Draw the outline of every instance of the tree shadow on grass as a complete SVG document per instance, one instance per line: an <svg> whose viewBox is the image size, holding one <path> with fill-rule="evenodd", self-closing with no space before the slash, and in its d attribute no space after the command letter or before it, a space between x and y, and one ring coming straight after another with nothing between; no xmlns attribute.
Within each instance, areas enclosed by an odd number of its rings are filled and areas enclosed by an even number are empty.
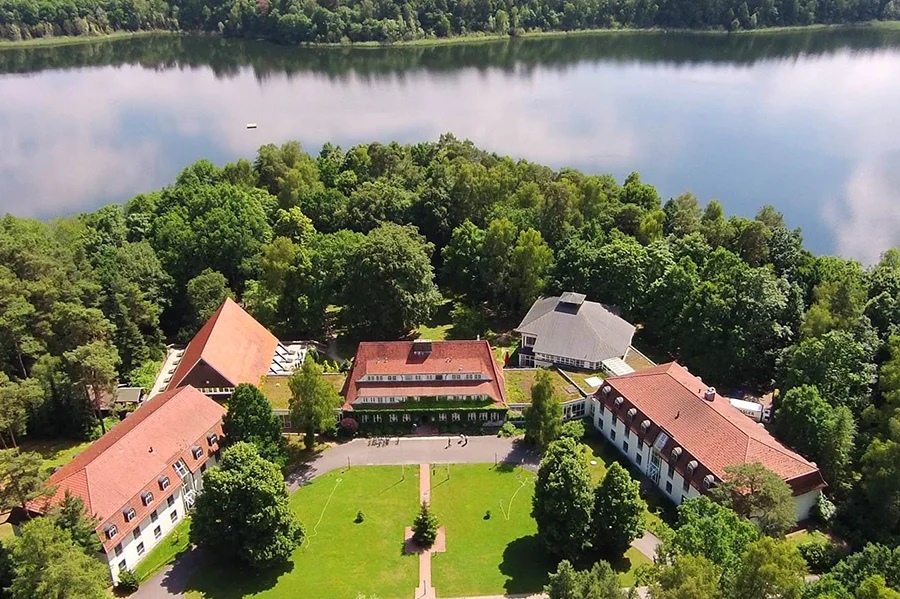
<svg viewBox="0 0 900 599"><path fill-rule="evenodd" d="M276 586L280 577L294 570L295 565L292 559L283 564L269 568L258 570L217 562L208 554L203 554L187 564L193 570L187 576L176 572L184 560L179 560L165 578L162 586L172 593L200 592L203 596L218 599L238 599L270 589ZM170 580L175 584L168 584Z"/></svg>
<svg viewBox="0 0 900 599"><path fill-rule="evenodd" d="M508 579L504 586L506 594L534 593L540 592L548 581L549 572L555 571L558 561L547 553L543 545L536 534L514 540L504 549L503 560L499 566L500 570Z"/></svg>

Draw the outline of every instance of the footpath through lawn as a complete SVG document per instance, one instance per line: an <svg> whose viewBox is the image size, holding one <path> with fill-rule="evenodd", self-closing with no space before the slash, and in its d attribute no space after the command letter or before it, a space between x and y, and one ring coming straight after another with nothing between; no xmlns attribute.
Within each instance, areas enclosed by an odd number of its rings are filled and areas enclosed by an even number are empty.
<svg viewBox="0 0 900 599"><path fill-rule="evenodd" d="M354 467L344 471L333 471L300 488L291 498L291 505L303 523L307 537L286 568L264 573L227 571L214 567L199 567L189 584L193 591L187 596L221 599L233 599L250 596L268 599L308 598L355 599L359 593L389 599L410 597L416 586L418 575L418 557L402 555L404 527L411 523L417 511L418 468L409 466L403 470L399 465L378 467ZM354 522L360 510L365 518L361 523Z"/></svg>

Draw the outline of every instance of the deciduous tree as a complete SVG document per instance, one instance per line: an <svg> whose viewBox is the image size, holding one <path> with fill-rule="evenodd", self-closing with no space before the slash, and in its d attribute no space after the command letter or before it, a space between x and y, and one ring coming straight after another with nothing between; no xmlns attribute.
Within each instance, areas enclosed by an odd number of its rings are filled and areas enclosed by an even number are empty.
<svg viewBox="0 0 900 599"><path fill-rule="evenodd" d="M286 464L286 441L282 434L281 418L273 412L272 406L260 390L252 384L242 383L236 387L228 403L228 411L223 420L223 433L228 443L247 442L254 445L261 457L280 466Z"/></svg>
<svg viewBox="0 0 900 599"><path fill-rule="evenodd" d="M755 522L764 534L775 537L781 537L796 524L796 512L790 487L776 474L758 462L727 467L724 478L711 492L712 497L721 504L733 510L738 514Z"/></svg>
<svg viewBox="0 0 900 599"><path fill-rule="evenodd" d="M197 500L190 531L191 541L209 550L211 555L255 568L262 568L286 561L303 538L303 529L290 508L287 491L279 467L261 457L252 444L240 442L223 450L220 467L209 470L204 476L204 491Z"/></svg>
<svg viewBox="0 0 900 599"><path fill-rule="evenodd" d="M640 496L639 483L631 478L630 474L617 462L612 462L603 479L594 492L593 523L593 547L602 551L610 557L619 557L627 550L631 542L643 533L645 521L646 504Z"/></svg>
<svg viewBox="0 0 900 599"><path fill-rule="evenodd" d="M559 437L562 425L562 408L558 400L553 394L553 388L552 375L547 370L538 370L536 377L531 389L531 405L525 410L525 426L526 440L532 443L542 452L554 441Z"/></svg>
<svg viewBox="0 0 900 599"><path fill-rule="evenodd" d="M651 599L719 599L723 596L719 585L722 569L704 557L684 554L676 556L671 564L662 566L657 576L657 580L650 586L649 593Z"/></svg>
<svg viewBox="0 0 900 599"><path fill-rule="evenodd" d="M609 564L602 560L594 563L590 570L576 571L568 560L561 560L556 572L550 574L549 581L544 590L549 599L622 599L624 596L618 582L618 577Z"/></svg>
<svg viewBox="0 0 900 599"><path fill-rule="evenodd" d="M799 599L804 585L804 578L807 572L805 562L796 547L787 541L778 541L768 537L764 537L749 545L741 557L734 588L734 596L744 599L769 599L776 597L783 599Z"/></svg>
<svg viewBox="0 0 900 599"><path fill-rule="evenodd" d="M313 360L307 358L299 370L292 374L288 382L292 395L290 402L290 410L291 424L296 430L304 432L306 448L313 448L316 430L331 430L336 426L337 420L335 410L340 407L341 399L334 387L322 377L323 371L322 367Z"/></svg>
<svg viewBox="0 0 900 599"><path fill-rule="evenodd" d="M542 460L538 473L532 507L532 516L537 521L538 534L549 552L568 559L577 559L590 541L593 501L593 486L586 462L572 439L562 439L550 444Z"/></svg>
<svg viewBox="0 0 900 599"><path fill-rule="evenodd" d="M75 543L68 532L58 526L50 518L38 518L23 525L20 537L13 542L11 554L14 575L10 591L12 599L58 598L77 599L106 599L108 595L109 576L107 568L96 558L85 553L82 547Z"/></svg>
<svg viewBox="0 0 900 599"><path fill-rule="evenodd" d="M25 508L28 503L36 499L50 497L54 493L53 489L46 486L48 475L43 468L43 460L39 453L33 452L20 453L17 449L0 450L0 497L0 508L9 509L16 507Z"/></svg>

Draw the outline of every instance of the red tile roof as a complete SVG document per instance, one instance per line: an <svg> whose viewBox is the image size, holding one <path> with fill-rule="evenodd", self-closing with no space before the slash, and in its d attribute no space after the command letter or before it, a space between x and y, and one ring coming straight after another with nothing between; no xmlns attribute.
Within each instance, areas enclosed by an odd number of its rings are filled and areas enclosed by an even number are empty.
<svg viewBox="0 0 900 599"><path fill-rule="evenodd" d="M502 368L496 364L489 342L482 340L466 340L462 341L431 341L431 350L427 353L413 352L413 341L379 342L360 342L352 368L344 387L345 402L343 410L351 410L354 402L361 397L459 395L482 394L491 398L497 406L506 406L506 391ZM479 373L487 376L489 380L399 381L359 381L362 377L371 374L389 375L450 374Z"/></svg>
<svg viewBox="0 0 900 599"><path fill-rule="evenodd" d="M703 470L720 479L724 476L726 467L738 464L759 462L786 480L797 494L826 486L817 467L776 440L764 427L745 416L720 395L716 394L711 402L703 397L709 387L679 364L673 362L621 376L608 378L606 382L612 389L609 393L598 392L596 396L622 420L638 434L644 434L645 443L653 443L661 429L671 438L662 450L667 460L675 446L682 448L682 454L676 461L681 472L690 460L696 460L701 467L694 470L694 476L702 479ZM642 432L640 425L645 420L650 420L653 426ZM628 411L634 407L638 412L629 418ZM615 407L616 398L621 396L624 401Z"/></svg>
<svg viewBox="0 0 900 599"><path fill-rule="evenodd" d="M235 386L241 383L260 384L261 377L268 372L278 343L277 338L236 303L228 297L189 343L167 388L172 389L180 385L191 371L201 360Z"/></svg>
<svg viewBox="0 0 900 599"><path fill-rule="evenodd" d="M224 408L192 387L188 386L157 395L139 408L50 477L49 484L57 486L56 493L50 500L51 504L61 501L67 490L83 500L87 512L101 520L97 530L106 549L113 547L182 484L173 467L174 463L182 458L190 471L195 472L218 447L217 443L208 443L207 434L211 432L221 437ZM103 532L109 524L115 524L119 533L110 541ZM144 506L140 496L147 491L153 493L153 504ZM136 517L127 523L122 512L129 507L135 509ZM162 492L158 482L159 476L169 476L169 488ZM39 513L47 510L48 503L28 506ZM196 460L191 451L192 446L200 446L204 451Z"/></svg>

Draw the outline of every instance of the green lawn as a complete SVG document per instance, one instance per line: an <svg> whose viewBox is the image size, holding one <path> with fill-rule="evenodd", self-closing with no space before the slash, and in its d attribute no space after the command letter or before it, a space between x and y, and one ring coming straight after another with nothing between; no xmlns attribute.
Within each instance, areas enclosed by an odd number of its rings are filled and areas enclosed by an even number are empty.
<svg viewBox="0 0 900 599"><path fill-rule="evenodd" d="M283 375L276 375L274 376L265 376L261 382L259 388L269 401L273 408L280 409L288 409L291 396L291 391L288 384L289 376ZM339 393L342 391L346 375L345 373L323 373L321 377L334 387Z"/></svg>
<svg viewBox="0 0 900 599"><path fill-rule="evenodd" d="M87 442L62 439L64 440L25 440L18 445L21 452L36 452L42 455L45 470L52 472L55 468L63 466L73 459L76 454L81 452L91 445L91 442Z"/></svg>
<svg viewBox="0 0 900 599"><path fill-rule="evenodd" d="M556 569L556 561L546 553L537 536L536 524L530 515L535 475L523 469L482 465L453 465L449 467L441 465L436 467L432 479L432 504L441 524L445 527L447 538L447 552L433 556L433 583L439 596L446 597L539 592L547 581L548 573ZM634 585L634 570L641 564L649 563L648 559L631 548L623 558L613 564L623 586ZM484 519L488 509L491 513L490 519ZM578 567L589 567L589 562Z"/></svg>
<svg viewBox="0 0 900 599"><path fill-rule="evenodd" d="M135 570L136 574L141 581L147 580L168 564L172 563L176 557L189 547L190 518L186 518L176 525L162 541L155 547L151 551Z"/></svg>
<svg viewBox="0 0 900 599"><path fill-rule="evenodd" d="M417 327L414 332L414 338L436 341L445 340L451 332L453 326L450 317L450 312L453 304L448 298L437 309L434 316L427 322Z"/></svg>
<svg viewBox="0 0 900 599"><path fill-rule="evenodd" d="M248 596L269 599L306 598L355 599L359 593L378 596L382 599L405 599L411 596L417 584L418 562L416 556L402 555L404 527L411 524L417 510L418 472L417 467L406 467L403 480L400 467L355 467L343 472L335 471L314 480L311 484L301 488L291 497L291 505L303 523L308 537L295 552L287 567L263 573L227 571L211 565L199 568L189 582L190 598L235 599ZM364 521L358 525L354 521L359 510L364 512Z"/></svg>
<svg viewBox="0 0 900 599"><path fill-rule="evenodd" d="M531 388L535 381L538 369L505 369L504 375L509 403L531 403ZM553 395L562 402L583 397L579 391L567 381L556 370L546 370L551 374L553 382Z"/></svg>

